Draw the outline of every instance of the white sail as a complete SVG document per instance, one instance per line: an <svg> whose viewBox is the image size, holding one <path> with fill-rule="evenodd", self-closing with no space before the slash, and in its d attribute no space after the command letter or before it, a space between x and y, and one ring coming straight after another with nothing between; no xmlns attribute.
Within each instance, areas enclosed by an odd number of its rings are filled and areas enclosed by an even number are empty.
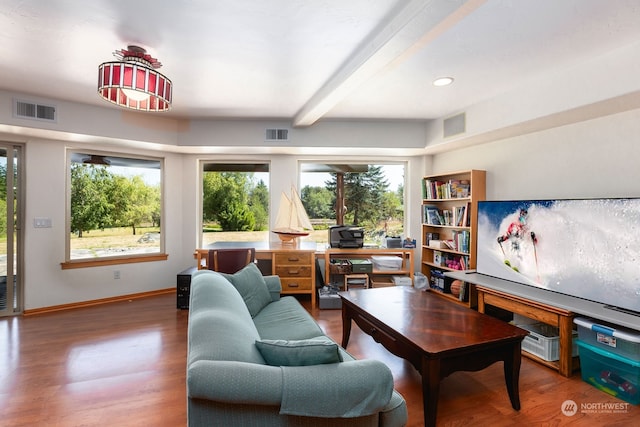
<svg viewBox="0 0 640 427"><path fill-rule="evenodd" d="M313 230L310 220L302 204L300 197L294 187L291 188L291 197L289 197L283 192L281 195L281 200L273 232L282 234L307 235L309 231Z"/></svg>

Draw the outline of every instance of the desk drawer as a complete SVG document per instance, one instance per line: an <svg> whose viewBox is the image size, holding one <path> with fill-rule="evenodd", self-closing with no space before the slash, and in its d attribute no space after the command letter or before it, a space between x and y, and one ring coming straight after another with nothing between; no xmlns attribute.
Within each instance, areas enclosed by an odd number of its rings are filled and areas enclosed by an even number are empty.
<svg viewBox="0 0 640 427"><path fill-rule="evenodd" d="M307 265L302 265L298 266L292 265L280 266L282 265L276 265L275 274L283 278L296 278L300 277L305 278L311 278L311 266Z"/></svg>
<svg viewBox="0 0 640 427"><path fill-rule="evenodd" d="M276 266L281 265L306 265L310 266L312 263L312 253L308 252L304 253L298 252L284 252L280 253L275 253L275 262Z"/></svg>
<svg viewBox="0 0 640 427"><path fill-rule="evenodd" d="M282 293L286 293L289 291L293 292L296 291L310 291L312 288L312 284L313 282L311 278L291 278L281 277Z"/></svg>
<svg viewBox="0 0 640 427"><path fill-rule="evenodd" d="M385 331L372 323L366 318L358 314L354 319L354 320L361 330L372 337L375 341L383 345L387 349L393 353L398 354L399 349L399 345L396 339Z"/></svg>

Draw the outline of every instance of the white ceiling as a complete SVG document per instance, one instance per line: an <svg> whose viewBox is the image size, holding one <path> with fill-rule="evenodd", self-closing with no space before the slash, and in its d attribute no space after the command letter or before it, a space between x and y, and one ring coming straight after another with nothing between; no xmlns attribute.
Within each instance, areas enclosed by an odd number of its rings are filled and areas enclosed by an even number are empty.
<svg viewBox="0 0 640 427"><path fill-rule="evenodd" d="M178 118L284 118L299 126L311 125L320 119L430 119L444 117L522 85L539 76L567 68L640 40L640 0L435 0L431 1L371 0L201 0L179 1L133 0L0 0L0 89L116 109L97 96L97 65L114 59L112 53L131 44L143 47L164 65L160 70L174 83L173 108L163 115ZM456 79L452 86L441 88L432 87L433 78L450 75Z"/></svg>

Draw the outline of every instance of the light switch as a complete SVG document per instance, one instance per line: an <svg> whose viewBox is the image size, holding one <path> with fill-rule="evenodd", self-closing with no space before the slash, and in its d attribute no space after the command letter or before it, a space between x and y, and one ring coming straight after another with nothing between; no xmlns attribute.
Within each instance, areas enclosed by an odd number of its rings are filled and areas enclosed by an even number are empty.
<svg viewBox="0 0 640 427"><path fill-rule="evenodd" d="M52 226L52 222L51 218L41 217L38 217L34 218L34 228L51 228Z"/></svg>

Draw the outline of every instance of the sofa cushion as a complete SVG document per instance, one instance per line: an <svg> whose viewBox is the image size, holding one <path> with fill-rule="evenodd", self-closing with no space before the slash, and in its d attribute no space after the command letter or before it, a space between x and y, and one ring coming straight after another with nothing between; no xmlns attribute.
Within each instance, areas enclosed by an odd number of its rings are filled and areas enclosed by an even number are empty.
<svg viewBox="0 0 640 427"><path fill-rule="evenodd" d="M318 337L324 335L323 331L311 316L304 308L296 298L292 296L286 296L278 300L273 302L267 306L257 315L253 319L255 325L259 333L261 339L273 339L296 340L308 339Z"/></svg>
<svg viewBox="0 0 640 427"><path fill-rule="evenodd" d="M341 355L337 344L324 339L310 339L306 340L257 340L256 345L267 364L274 366L304 366L342 362Z"/></svg>
<svg viewBox="0 0 640 427"><path fill-rule="evenodd" d="M260 271L255 263L251 263L234 274L219 273L234 285L242 297L253 319L265 306L272 302L271 294Z"/></svg>
<svg viewBox="0 0 640 427"><path fill-rule="evenodd" d="M189 356L188 363L190 364L198 360L227 360L251 363L264 364L264 360L255 346L255 341L260 338L247 307L236 288L218 273L208 270L201 270L193 275L191 285L191 293L188 334Z"/></svg>

